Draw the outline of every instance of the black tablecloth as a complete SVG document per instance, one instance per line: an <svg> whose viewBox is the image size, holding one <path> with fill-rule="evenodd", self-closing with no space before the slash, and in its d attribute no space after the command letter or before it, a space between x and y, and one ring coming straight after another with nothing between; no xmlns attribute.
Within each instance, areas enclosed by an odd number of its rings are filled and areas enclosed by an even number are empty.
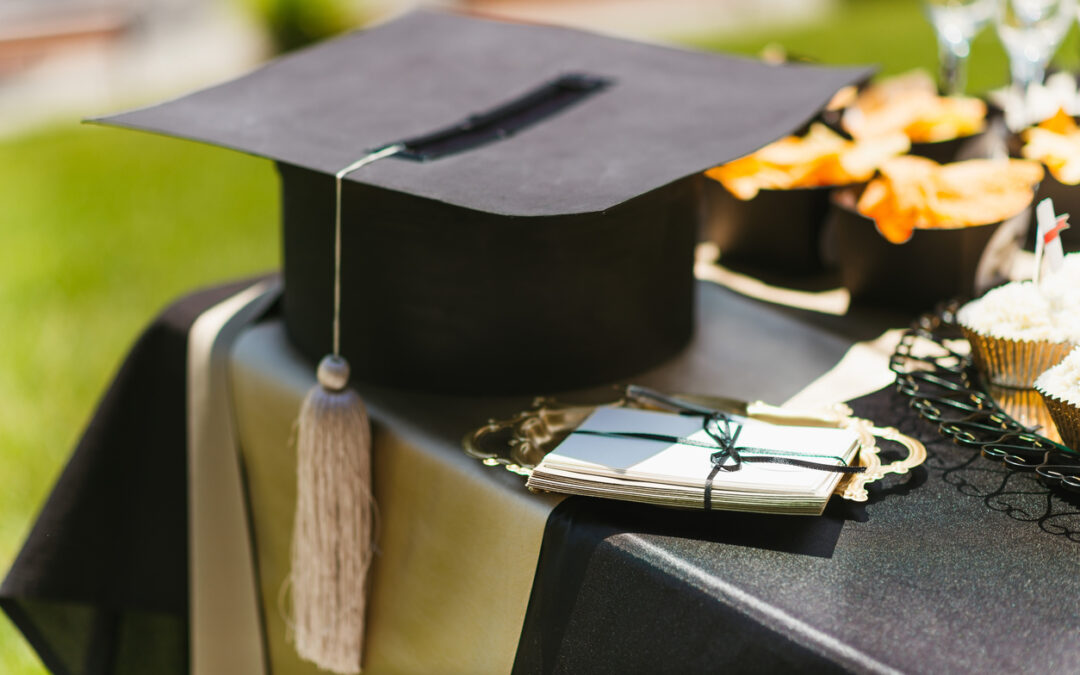
<svg viewBox="0 0 1080 675"><path fill-rule="evenodd" d="M812 671L1080 671L1078 550L1080 515L1076 505L1048 493L1028 475L1012 473L938 437L934 428L914 415L900 395L888 389L853 402L856 413L926 440L930 457L925 467L874 488L865 506L834 500L821 518L682 512L582 498L567 499L549 517L514 670L521 673L575 672ZM101 404L0 591L0 603L54 673L185 672L187 668L187 600L185 376L186 334L195 316L239 287L235 285L193 295L165 311L135 346ZM775 334L776 347L790 340L834 351L831 335L867 336L857 321L794 314L718 292L708 299L729 312L727 330L794 327L793 315L806 333ZM753 373L732 373L733 383Z"/></svg>
<svg viewBox="0 0 1080 675"><path fill-rule="evenodd" d="M0 589L0 605L53 673L186 673L188 669L187 621L188 613L186 363L188 330L200 313L251 283L247 280L193 293L166 308L138 339L106 392Z"/></svg>
<svg viewBox="0 0 1080 675"><path fill-rule="evenodd" d="M927 443L928 461L910 475L870 485L871 499L864 505L834 499L821 519L714 512L677 515L642 506L573 497L557 507L549 519L514 673L591 672L976 672L1080 672L1080 545L1080 503L1052 494L1029 474L1013 472L939 436L935 428L908 408L906 399L891 387L851 402L857 415L893 425Z"/></svg>

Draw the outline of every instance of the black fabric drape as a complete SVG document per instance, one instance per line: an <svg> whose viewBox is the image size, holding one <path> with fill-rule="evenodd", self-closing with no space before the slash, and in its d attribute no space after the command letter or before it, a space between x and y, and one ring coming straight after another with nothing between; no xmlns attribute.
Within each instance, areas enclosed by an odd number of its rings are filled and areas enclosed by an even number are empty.
<svg viewBox="0 0 1080 675"><path fill-rule="evenodd" d="M737 672L828 672L837 668L829 661L763 625L745 619L738 606L710 597L664 566L634 555L634 540L611 546L608 539L629 533L751 547L815 557L830 556L844 521L841 515L828 511L821 518L729 512L682 512L645 505L574 496L560 503L548 518L530 600L513 669L514 675L585 672L594 673Z"/></svg>
<svg viewBox="0 0 1080 675"><path fill-rule="evenodd" d="M599 673L652 672L837 672L845 669L802 641L750 616L742 598L707 593L639 549L649 544L635 538L620 542L619 535L644 535L739 546L823 558L831 557L850 507L834 499L822 517L786 516L728 512L683 512L643 505L572 496L562 502L549 516L513 672L517 675L582 672ZM894 419L895 395L887 388L856 401L857 410L876 419ZM720 553L720 547L702 547L693 553L699 556Z"/></svg>
<svg viewBox="0 0 1080 675"><path fill-rule="evenodd" d="M867 505L833 500L822 517L794 517L714 512L681 512L587 498L567 498L549 517L514 666L514 673L613 672L890 672L1029 671L1072 672L1080 668L1080 650L1074 646L1080 611L1069 599L1080 595L1075 563L1080 533L1080 501L1047 493L1030 474L1015 473L939 436L935 426L917 417L900 394L890 387L852 402L855 413L924 440L929 455L925 466L872 487ZM138 341L102 402L0 590L0 603L54 673L186 673L188 669L186 497L186 356L188 328L200 312L244 286L237 284L187 297L164 312Z"/></svg>
<svg viewBox="0 0 1080 675"><path fill-rule="evenodd" d="M202 312L253 282L245 280L190 294L165 309L138 339L107 390L0 589L0 605L54 674L152 673L164 675L188 672L188 602L186 366L188 329Z"/></svg>
<svg viewBox="0 0 1080 675"><path fill-rule="evenodd" d="M1071 672L1080 667L1080 652L1072 638L1080 624L1080 608L1064 599L1080 596L1080 577L1074 573L1080 538L1080 500L1041 487L1033 473L1014 472L939 434L935 425L919 418L906 397L889 387L850 402L856 415L893 427L926 443L928 461L908 474L870 485L870 500L862 505L833 498L823 517L693 513L574 497L562 502L549 517L514 666L514 673L869 672Z"/></svg>

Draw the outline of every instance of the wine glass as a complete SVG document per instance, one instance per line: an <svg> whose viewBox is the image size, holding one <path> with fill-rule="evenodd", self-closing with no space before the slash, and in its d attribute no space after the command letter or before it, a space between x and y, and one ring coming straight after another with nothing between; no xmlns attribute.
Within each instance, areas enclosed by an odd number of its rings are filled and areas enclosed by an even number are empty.
<svg viewBox="0 0 1080 675"><path fill-rule="evenodd" d="M940 81L943 92L948 95L958 95L963 93L966 85L966 65L970 50L971 39L994 17L996 0L923 0L924 9L936 33L939 47Z"/></svg>
<svg viewBox="0 0 1080 675"><path fill-rule="evenodd" d="M1012 85L1020 96L1026 98L1032 84L1043 82L1047 64L1059 46L1075 16L1075 0L1000 0L997 22L998 34L1009 56Z"/></svg>

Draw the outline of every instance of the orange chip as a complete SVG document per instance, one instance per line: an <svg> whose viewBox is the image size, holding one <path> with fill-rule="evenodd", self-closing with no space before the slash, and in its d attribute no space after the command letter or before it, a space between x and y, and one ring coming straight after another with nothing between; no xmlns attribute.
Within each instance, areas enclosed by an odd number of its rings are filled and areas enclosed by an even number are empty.
<svg viewBox="0 0 1080 675"><path fill-rule="evenodd" d="M830 111L836 111L841 110L851 105L858 98L858 88L853 85L849 85L838 90L826 105L825 110Z"/></svg>
<svg viewBox="0 0 1080 675"><path fill-rule="evenodd" d="M786 189L842 185L869 180L881 162L907 151L911 145L902 133L866 141L849 141L822 124L813 124L806 135L800 138L792 136L777 141L752 154L707 171L706 176L721 182L731 194L742 200L752 199L762 189Z"/></svg>
<svg viewBox="0 0 1080 675"><path fill-rule="evenodd" d="M1021 151L1024 158L1041 161L1055 178L1060 182L1067 185L1080 185L1080 130L1073 118L1060 108L1055 115L1032 128L1025 130L1022 136L1026 142Z"/></svg>
<svg viewBox="0 0 1080 675"><path fill-rule="evenodd" d="M870 182L857 202L856 208L863 215L874 220L878 231L891 243L902 243L910 239L915 229L968 227L998 222L1014 216L1031 203L1037 183L1042 179L1043 171L1038 163L1025 160L972 160L941 165L925 158L906 156L890 160L881 167L881 176Z"/></svg>
<svg viewBox="0 0 1080 675"><path fill-rule="evenodd" d="M1059 108L1055 115L1038 124L1038 128L1044 129L1053 133L1061 135L1066 135L1078 131L1078 126L1072 117L1063 109Z"/></svg>
<svg viewBox="0 0 1080 675"><path fill-rule="evenodd" d="M912 142L936 142L973 135L981 131L985 127L986 105L981 99L966 97L935 97L934 102L920 111L920 115L903 130Z"/></svg>
<svg viewBox="0 0 1080 675"><path fill-rule="evenodd" d="M912 142L935 142L972 135L982 130L985 124L986 106L979 98L938 96L934 81L923 71L917 70L898 76L882 80L868 87L845 112L842 122L846 131L858 139L899 132L905 133Z"/></svg>

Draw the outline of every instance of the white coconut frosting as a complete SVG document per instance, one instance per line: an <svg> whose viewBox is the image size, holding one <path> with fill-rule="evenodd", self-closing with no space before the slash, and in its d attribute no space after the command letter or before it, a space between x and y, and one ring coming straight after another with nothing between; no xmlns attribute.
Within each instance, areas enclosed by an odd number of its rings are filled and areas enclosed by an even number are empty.
<svg viewBox="0 0 1080 675"><path fill-rule="evenodd" d="M1052 396L1075 406L1080 406L1080 349L1074 349L1062 362L1041 374L1035 381L1036 388Z"/></svg>
<svg viewBox="0 0 1080 675"><path fill-rule="evenodd" d="M963 306L956 317L960 323L977 333L1000 339L1080 343L1080 253L1065 257L1065 264L1059 272L1043 281L1038 288L1031 281L1013 282L993 289L980 298Z"/></svg>
<svg viewBox="0 0 1080 675"><path fill-rule="evenodd" d="M1080 253L1065 255L1064 263L1059 271L1047 278L1046 282L1042 284L1040 290L1052 302L1052 309L1060 311L1080 309Z"/></svg>

